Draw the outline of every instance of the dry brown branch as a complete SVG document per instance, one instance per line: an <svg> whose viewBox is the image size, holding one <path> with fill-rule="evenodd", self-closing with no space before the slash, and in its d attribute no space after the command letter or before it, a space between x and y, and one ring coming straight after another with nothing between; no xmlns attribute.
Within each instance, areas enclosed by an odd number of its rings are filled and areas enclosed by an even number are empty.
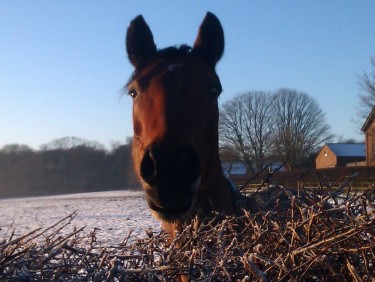
<svg viewBox="0 0 375 282"><path fill-rule="evenodd" d="M371 188L363 193L352 193L340 197L344 187L340 186L336 191L319 189L309 191L280 188L261 191L242 200L235 217L216 214L205 220L192 219L191 223L185 225L176 238L171 243L166 233L156 233L148 229L146 238L136 238L129 233L118 246L105 246L97 240L95 230L86 235L83 227L64 235L66 226L74 220L76 213L71 214L45 230L38 229L16 238L10 233L8 238L0 238L0 281L48 281L53 280L68 281L173 281L182 274L195 281L352 281L375 281L375 189Z"/></svg>

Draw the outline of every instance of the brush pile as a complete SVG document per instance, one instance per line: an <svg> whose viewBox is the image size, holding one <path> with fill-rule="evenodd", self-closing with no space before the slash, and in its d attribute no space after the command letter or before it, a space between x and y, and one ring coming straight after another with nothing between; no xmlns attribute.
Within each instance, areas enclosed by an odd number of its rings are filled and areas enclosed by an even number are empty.
<svg viewBox="0 0 375 282"><path fill-rule="evenodd" d="M16 239L11 233L8 238L0 239L0 281L175 281L181 274L193 281L375 281L375 186L361 193L346 193L348 187L342 186L334 190L315 189L308 191L278 187L262 189L248 196L239 195L238 215L229 217L218 214L200 223L196 218L183 228L175 240L170 241L167 234L145 230L146 234L144 238L132 238L131 234L117 245L110 246L101 244L96 237L95 230L88 234L84 233L82 228L65 235L61 235L64 228L71 223L76 214L72 214L45 230L35 230Z"/></svg>

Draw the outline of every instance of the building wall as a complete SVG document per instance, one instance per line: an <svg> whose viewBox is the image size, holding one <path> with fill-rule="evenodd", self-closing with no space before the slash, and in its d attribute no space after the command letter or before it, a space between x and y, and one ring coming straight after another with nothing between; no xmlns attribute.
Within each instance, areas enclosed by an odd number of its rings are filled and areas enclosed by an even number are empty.
<svg viewBox="0 0 375 282"><path fill-rule="evenodd" d="M369 127L365 134L366 144L366 165L371 166L375 166L375 121L373 121L371 125Z"/></svg>
<svg viewBox="0 0 375 282"><path fill-rule="evenodd" d="M330 148L326 145L325 144L319 153L316 159L316 167L317 169L321 168L325 168L336 167L337 163L337 159L336 155L330 150Z"/></svg>
<svg viewBox="0 0 375 282"><path fill-rule="evenodd" d="M346 165L351 164L351 166L358 166L361 164L358 164L365 161L365 158L363 157L337 157L337 162L336 167L343 166L348 166ZM362 165L364 165L363 163Z"/></svg>

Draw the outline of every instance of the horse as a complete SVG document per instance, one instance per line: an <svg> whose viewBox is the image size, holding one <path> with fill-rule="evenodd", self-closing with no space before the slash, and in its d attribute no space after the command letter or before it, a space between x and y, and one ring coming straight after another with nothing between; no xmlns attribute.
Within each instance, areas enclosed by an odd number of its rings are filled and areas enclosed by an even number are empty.
<svg viewBox="0 0 375 282"><path fill-rule="evenodd" d="M141 14L131 21L126 33L126 50L130 63L135 67L127 85L127 90L133 101L133 132L132 155L134 170L144 189L147 202L153 216L162 221L162 228L173 236L180 225L194 215L205 217L213 211L229 215L233 213L233 204L234 198L231 185L224 175L219 156L218 127L219 112L218 107L218 98L222 91L220 80L215 70L215 66L222 56L224 49L224 32L219 20L214 14L208 12L200 26L193 47L183 45L157 49L150 29Z"/></svg>

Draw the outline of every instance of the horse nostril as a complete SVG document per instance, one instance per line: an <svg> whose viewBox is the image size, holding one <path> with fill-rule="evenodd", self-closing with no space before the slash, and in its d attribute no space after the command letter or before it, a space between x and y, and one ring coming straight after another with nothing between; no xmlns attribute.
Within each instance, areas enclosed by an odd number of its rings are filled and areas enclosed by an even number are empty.
<svg viewBox="0 0 375 282"><path fill-rule="evenodd" d="M198 157L194 149L188 146L181 146L180 148L171 150L166 146L154 145L146 149L140 165L140 175L143 180L155 188L160 187L157 189L165 189L166 186L169 189L181 189L181 187L187 187L196 181L200 172L200 165Z"/></svg>
<svg viewBox="0 0 375 282"><path fill-rule="evenodd" d="M196 181L196 180L199 175L200 167L199 160L194 150L193 150L189 148L187 149L185 148L180 154L181 158L180 169L180 174L186 184L190 184Z"/></svg>
<svg viewBox="0 0 375 282"><path fill-rule="evenodd" d="M151 150L147 150L145 153L143 158L141 162L140 169L140 173L143 180L150 184L155 180L156 176L156 164L151 152Z"/></svg>

